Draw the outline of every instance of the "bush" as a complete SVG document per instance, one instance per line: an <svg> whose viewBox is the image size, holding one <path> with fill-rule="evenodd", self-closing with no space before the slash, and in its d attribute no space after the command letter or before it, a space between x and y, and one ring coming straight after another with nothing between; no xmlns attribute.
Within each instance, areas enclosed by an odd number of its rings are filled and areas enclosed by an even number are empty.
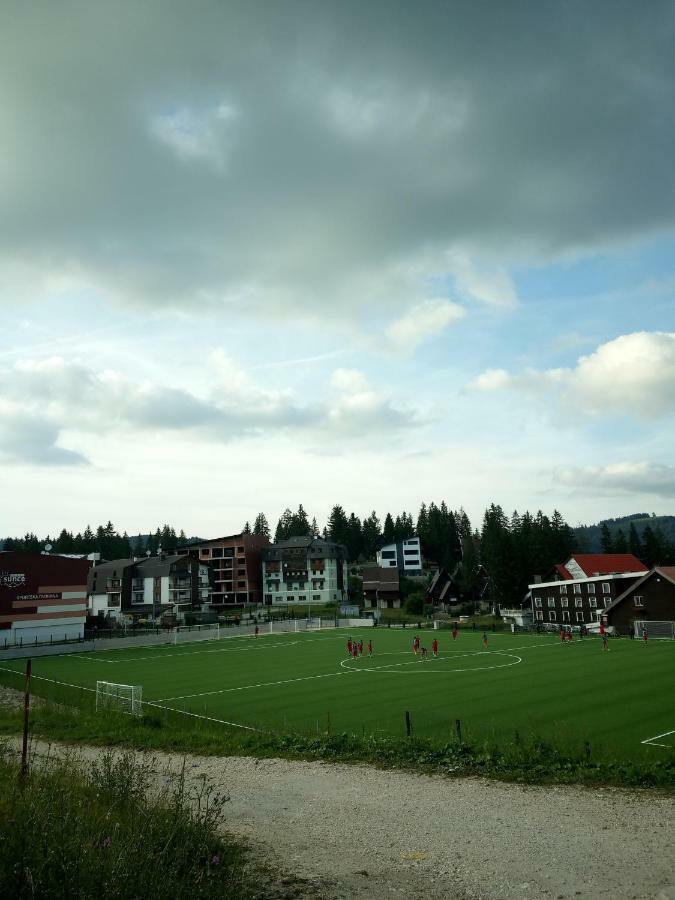
<svg viewBox="0 0 675 900"><path fill-rule="evenodd" d="M72 761L42 763L32 771L26 784L21 782L17 767L5 757L0 759L0 820L3 824L0 843L0 877L3 896L15 898L163 898L246 898L253 894L243 874L243 852L237 847L226 843L218 833L225 799L204 788L190 795L181 776L172 787L167 778L159 794L151 794L152 772L149 765L138 765L131 754L114 757L108 752L83 775Z"/></svg>
<svg viewBox="0 0 675 900"><path fill-rule="evenodd" d="M426 596L425 591L418 590L418 591L410 593L405 600L405 611L411 614L422 614L423 612Z"/></svg>

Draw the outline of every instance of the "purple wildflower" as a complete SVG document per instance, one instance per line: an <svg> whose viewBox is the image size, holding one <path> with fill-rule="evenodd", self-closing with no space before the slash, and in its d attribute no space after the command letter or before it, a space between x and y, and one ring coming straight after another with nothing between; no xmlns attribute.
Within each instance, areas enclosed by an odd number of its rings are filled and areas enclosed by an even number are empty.
<svg viewBox="0 0 675 900"><path fill-rule="evenodd" d="M211 864L213 866L218 866L220 863L220 858L217 854L212 857Z"/></svg>

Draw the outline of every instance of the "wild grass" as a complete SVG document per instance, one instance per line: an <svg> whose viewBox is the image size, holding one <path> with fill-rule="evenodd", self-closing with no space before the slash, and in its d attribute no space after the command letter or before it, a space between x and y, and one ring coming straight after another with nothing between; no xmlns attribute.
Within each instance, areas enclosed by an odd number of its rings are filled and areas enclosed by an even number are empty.
<svg viewBox="0 0 675 900"><path fill-rule="evenodd" d="M138 763L131 753L113 756L109 751L85 770L70 760L34 760L27 780L22 780L15 762L4 751L0 757L0 876L2 896L16 898L158 898L244 898L254 896L245 867L245 851L219 834L226 799L203 787L190 795L182 778L156 791L149 763Z"/></svg>

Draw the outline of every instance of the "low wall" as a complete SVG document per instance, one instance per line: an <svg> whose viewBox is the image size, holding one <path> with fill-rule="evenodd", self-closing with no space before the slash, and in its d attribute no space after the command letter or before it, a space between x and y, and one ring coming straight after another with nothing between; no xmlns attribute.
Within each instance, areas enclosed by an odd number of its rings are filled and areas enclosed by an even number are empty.
<svg viewBox="0 0 675 900"><path fill-rule="evenodd" d="M339 627L355 628L356 627L373 627L375 623L373 619L367 618L345 618L343 619L339 619Z"/></svg>
<svg viewBox="0 0 675 900"><path fill-rule="evenodd" d="M0 660L7 660L25 658L35 658L55 655L79 653L84 652L90 652L95 649L95 645L93 641L86 641L82 642L75 642L71 644L58 644L50 645L46 644L35 646L13 647L0 650Z"/></svg>

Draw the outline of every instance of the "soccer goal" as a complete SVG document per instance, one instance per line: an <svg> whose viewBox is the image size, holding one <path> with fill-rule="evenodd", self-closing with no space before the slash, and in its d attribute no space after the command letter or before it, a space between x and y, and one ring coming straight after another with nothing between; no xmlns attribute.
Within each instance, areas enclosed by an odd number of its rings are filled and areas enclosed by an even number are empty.
<svg viewBox="0 0 675 900"><path fill-rule="evenodd" d="M295 632L320 630L322 626L320 618L308 618L304 619L295 619Z"/></svg>
<svg viewBox="0 0 675 900"><path fill-rule="evenodd" d="M133 715L142 716L142 685L128 685L101 681L97 681L96 694L96 711L115 709Z"/></svg>
<svg viewBox="0 0 675 900"><path fill-rule="evenodd" d="M173 643L176 644L186 642L209 640L218 640L220 637L220 627L219 623L207 623L209 624L182 626L176 626L173 630Z"/></svg>
<svg viewBox="0 0 675 900"><path fill-rule="evenodd" d="M675 639L675 621L655 621L641 620L634 622L635 636L639 638L642 636L643 629L646 629L647 633L649 639Z"/></svg>

